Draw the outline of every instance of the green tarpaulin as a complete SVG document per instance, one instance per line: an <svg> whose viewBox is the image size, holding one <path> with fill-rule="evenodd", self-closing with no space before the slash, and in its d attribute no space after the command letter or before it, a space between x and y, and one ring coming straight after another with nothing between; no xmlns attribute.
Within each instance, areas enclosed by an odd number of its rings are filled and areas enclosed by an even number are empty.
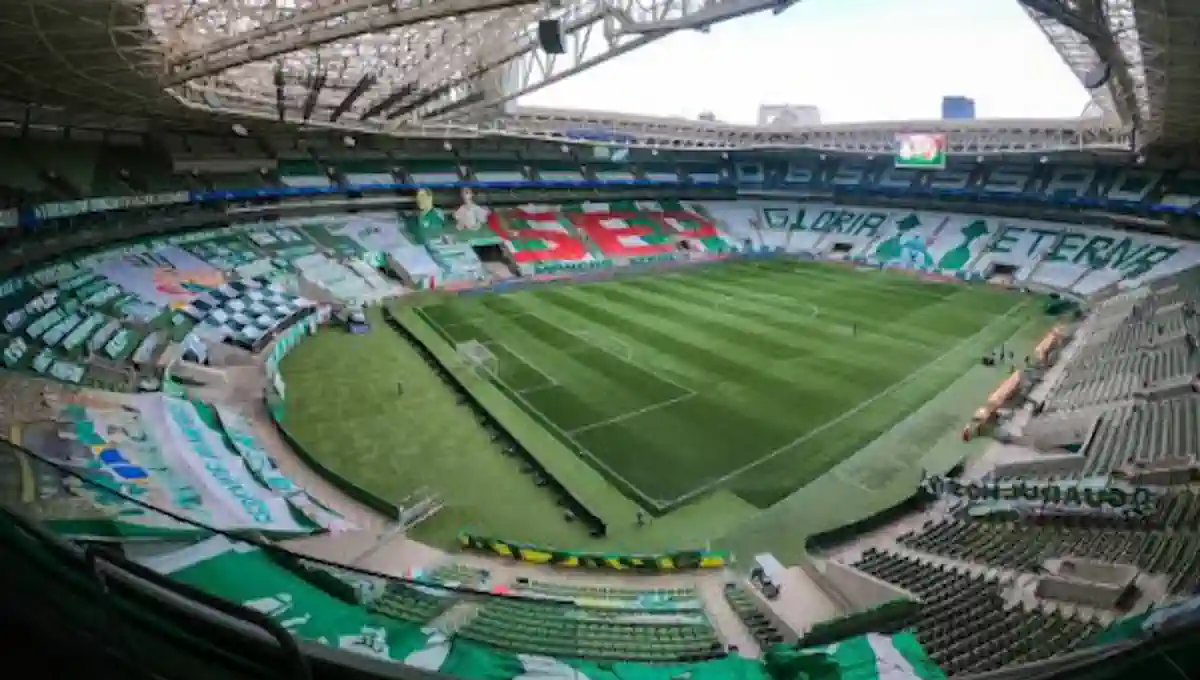
<svg viewBox="0 0 1200 680"><path fill-rule="evenodd" d="M798 649L785 645L778 645L768 650L764 660L767 671L773 680L943 680L946 676L928 656L911 632L889 635L870 633L827 646Z"/></svg>
<svg viewBox="0 0 1200 680"><path fill-rule="evenodd" d="M829 646L800 650L780 644L769 651L764 663L734 655L714 661L673 665L653 665L633 663L599 663L509 652L474 642L449 637L429 627L425 628L368 611L366 607L341 600L284 568L260 550L216 538L165 556L145 560L146 565L185 583L266 614L297 637L462 678L477 680L547 679L598 680L674 680L685 676L690 680L944 680L944 674L934 665L911 634L862 636Z"/></svg>

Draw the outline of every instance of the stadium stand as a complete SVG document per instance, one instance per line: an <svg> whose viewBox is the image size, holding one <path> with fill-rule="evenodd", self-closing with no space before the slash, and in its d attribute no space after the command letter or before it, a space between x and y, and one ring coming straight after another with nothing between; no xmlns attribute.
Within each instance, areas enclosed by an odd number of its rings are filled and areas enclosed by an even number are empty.
<svg viewBox="0 0 1200 680"><path fill-rule="evenodd" d="M932 658L950 675L991 671L1002 667L1044 659L1069 651L1082 643L1102 628L1100 624L1038 609L1026 610L1021 605L1009 606L1002 595L998 579L925 562L915 558L868 550L854 566L867 573L905 588L921 598L923 606L914 624L918 638L929 651Z"/></svg>
<svg viewBox="0 0 1200 680"><path fill-rule="evenodd" d="M820 124L814 107L792 107L766 125L527 107L529 94L654 40L758 12L786 13L793 1L432 3L228 0L0 1L0 620L8 675L162 680L425 680L1114 680L1200 677L1200 264L1196 2L1019 2L1086 89L1087 110L1071 119ZM843 385L863 394L846 405L879 418L862 428L831 411L798 439L790 424L832 403ZM933 398L950 382L1005 381L983 408ZM1026 330L1056 324L1028 358L974 344L1026 342ZM970 53L939 54L935 24L914 19L935 45L919 51L926 63L946 56L970 77ZM929 352L919 369L869 396L872 377ZM490 533L543 521L563 542ZM616 286L542 287L515 301L487 293L623 277ZM333 445L315 456L295 434L306 418L320 434ZM903 437L880 437L888 411L913 413ZM587 445L615 421L612 467ZM729 469L705 468L702 439L720 440ZM779 59L739 70L748 84L792 66ZM847 33L851 55L828 49L825 71L870 51ZM361 452L377 467L352 480L341 451ZM883 281L860 309L846 280ZM770 451L743 476L735 453ZM435 321L424 303L467 301ZM743 427L700 428L740 409ZM561 296L550 318L523 302ZM293 373L302 343L319 361ZM659 454L677 466L634 468ZM869 457L840 452L873 440ZM715 77L698 94L725 94ZM421 313L425 335L404 325ZM692 384L716 376L711 394Z"/></svg>
<svg viewBox="0 0 1200 680"><path fill-rule="evenodd" d="M746 591L744 587L737 583L728 583L725 587L725 596L730 606L752 635L754 639L762 649L766 649L773 645L784 642L784 636L766 614L763 613L755 601Z"/></svg>
<svg viewBox="0 0 1200 680"><path fill-rule="evenodd" d="M481 607L476 617L458 632L464 637L508 649L529 653L568 657L577 655L583 658L659 662L693 662L723 656L724 649L704 615L702 609L675 608L666 602L647 608L615 612L607 607L592 608L552 603L495 601Z"/></svg>
<svg viewBox="0 0 1200 680"><path fill-rule="evenodd" d="M791 204L779 201L645 200L597 197L591 191L546 206L520 196L488 208L501 227L488 237L502 244L507 261L482 261L470 233L449 216L436 223L392 204L352 213L334 209L297 217L251 210L228 228L190 233L186 239L116 246L10 276L1 299L5 367L1 427L62 419L63 406L91 399L142 410L105 392L136 393L195 336L254 354L320 306L376 302L423 286L411 248L423 252L438 284L490 284L534 271L520 253L545 250L546 233L580 246L584 261L630 262L630 239L608 237L609 220L648 220L681 239L717 241L710 252L778 250L798 255L856 260L861 265L906 267L967 280L992 279L997 266L1011 267L1011 283L1048 286L1072 295L1113 294L1074 329L1058 380L1022 437L1080 461L994 478L1018 481L1147 475L1164 466L1193 466L1200 453L1200 401L1191 386L1200 364L1187 339L1199 330L1188 306L1200 299L1196 264L1196 247L1179 242L1173 255L1129 276L1105 262L1063 264L1043 250L1003 260L1001 232L979 232L973 215ZM1200 587L1200 501L1191 489L1166 493L1155 514L1144 517L1017 516L938 515L897 540L897 552L868 549L852 567L911 592L919 601L919 612L905 624L947 675L966 676L1042 661L1081 649L1118 617L1115 612L1012 599L1015 580L1067 557L1136 566L1145 575L1166 579L1165 592L1184 597ZM608 664L628 661L700 669L727 658L728 650L696 588L625 588L524 578L501 584L475 565L450 564L405 581L320 565L299 567L276 560L246 563L273 584L295 575L374 623L416 650L419 629L433 629L492 654L510 653ZM640 178L717 183L735 173L717 163L587 164L534 158L525 167L506 160L404 157L380 150L351 153L335 142L299 144L289 135L265 140L180 133L164 136L174 172L164 172L167 160L113 145L20 146L16 162L0 168L6 206L142 195L152 192L320 189L396 183L633 181ZM763 650L791 638L738 583L725 588L726 603ZM266 586L252 598L235 588L239 552L222 569L164 572L240 602L266 600ZM189 404L239 458L255 448L220 405ZM676 256L676 241L644 239L639 254ZM786 168L747 176L757 188L793 174ZM847 237L829 224L875 224ZM923 245L895 245L917 232ZM499 584L509 596L480 597ZM272 197L271 209L296 199ZM5 498L22 497L22 489L5 489ZM712 231L698 231L691 222L712 224ZM5 482L21 473L5 466ZM333 523L297 498L296 504Z"/></svg>
<svg viewBox="0 0 1200 680"><path fill-rule="evenodd" d="M423 591L421 586L389 581L384 587L382 594L373 600L370 605L372 610L390 617L418 624L427 624L447 612L458 603L457 599L448 597L446 592L432 591L438 594L430 594L428 587ZM485 571L459 564L447 564L421 575L418 580L434 584L450 584L477 587L485 586L487 575Z"/></svg>

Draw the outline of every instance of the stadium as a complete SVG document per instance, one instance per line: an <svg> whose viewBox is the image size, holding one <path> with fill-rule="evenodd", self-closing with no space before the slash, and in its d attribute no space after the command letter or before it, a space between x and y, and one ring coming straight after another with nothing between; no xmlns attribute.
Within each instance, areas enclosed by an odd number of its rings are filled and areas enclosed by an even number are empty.
<svg viewBox="0 0 1200 680"><path fill-rule="evenodd" d="M1182 0L1018 0L1091 98L1080 118L817 124L798 108L774 107L759 125L520 105L523 97L668 36L792 7L777 0L689 2L302 0L14 0L0 4L0 347L0 608L12 668L27 659L44 675L128 678L364 678L809 680L1200 677L1200 620L1200 95L1197 9Z"/></svg>

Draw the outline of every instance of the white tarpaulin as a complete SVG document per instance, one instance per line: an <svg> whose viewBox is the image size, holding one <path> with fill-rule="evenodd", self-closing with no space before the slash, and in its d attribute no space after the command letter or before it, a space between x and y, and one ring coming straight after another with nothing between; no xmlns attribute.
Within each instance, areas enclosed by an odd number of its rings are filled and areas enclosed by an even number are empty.
<svg viewBox="0 0 1200 680"><path fill-rule="evenodd" d="M270 491L256 480L240 459L202 419L190 402L161 396L139 397L139 408L150 422L157 423L172 443L165 446L179 464L188 466L225 515L229 527L255 528L267 531L298 532L307 533L312 529L298 524L285 498Z"/></svg>
<svg viewBox="0 0 1200 680"><path fill-rule="evenodd" d="M355 529L354 525L323 505L278 470L270 457L253 434L253 428L247 420L231 409L216 405L215 409L226 436L255 479L276 493L285 497L290 505L311 521L326 530L335 533Z"/></svg>
<svg viewBox="0 0 1200 680"><path fill-rule="evenodd" d="M361 213L347 219L343 225L332 225L328 227L331 234L343 236L352 240L364 250L370 252L386 252L396 249L408 248L413 245L405 233L405 228L395 213Z"/></svg>
<svg viewBox="0 0 1200 680"><path fill-rule="evenodd" d="M160 395L122 396L82 392L63 405L55 423L31 424L21 427L20 445L91 482L85 483L35 459L27 461L33 472L22 479L21 499L27 509L60 533L82 538L117 539L188 537L210 533L122 499L124 495L207 526L225 530L255 530L283 536L311 534L322 529L282 494L257 481L242 459L191 402ZM312 505L307 498L300 505Z"/></svg>

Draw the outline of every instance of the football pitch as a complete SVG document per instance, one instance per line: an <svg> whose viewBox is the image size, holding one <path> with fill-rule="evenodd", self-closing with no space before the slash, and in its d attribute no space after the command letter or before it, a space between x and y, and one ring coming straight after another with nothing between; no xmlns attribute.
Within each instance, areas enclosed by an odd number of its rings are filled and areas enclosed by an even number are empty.
<svg viewBox="0 0 1200 680"><path fill-rule="evenodd" d="M592 465L624 493L648 508L665 512L718 489L728 489L756 507L767 508L835 466L942 392L997 342L1006 341L1037 307L1029 296L997 288L936 283L888 272L860 272L851 267L789 261L726 264L577 285L544 285L519 292L435 298L418 309L418 315L452 345L486 347L471 363L572 451Z"/></svg>

